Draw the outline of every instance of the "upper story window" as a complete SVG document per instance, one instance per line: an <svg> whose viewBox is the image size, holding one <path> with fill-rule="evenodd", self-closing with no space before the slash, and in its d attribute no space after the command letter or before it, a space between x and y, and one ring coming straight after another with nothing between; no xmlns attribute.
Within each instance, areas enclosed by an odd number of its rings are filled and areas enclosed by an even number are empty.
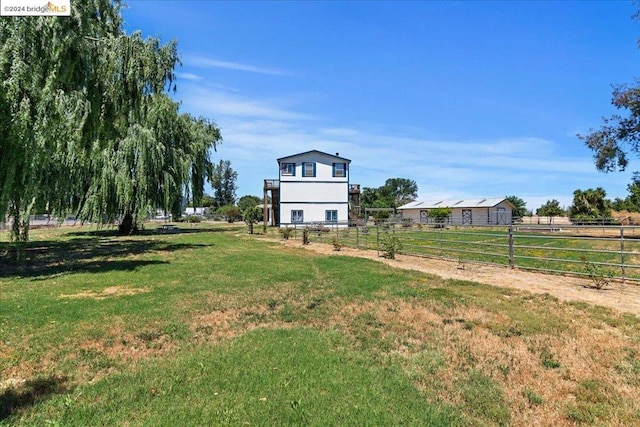
<svg viewBox="0 0 640 427"><path fill-rule="evenodd" d="M346 163L334 163L333 166L333 177L345 177L346 175Z"/></svg>
<svg viewBox="0 0 640 427"><path fill-rule="evenodd" d="M281 175L295 176L295 163L281 163Z"/></svg>
<svg viewBox="0 0 640 427"><path fill-rule="evenodd" d="M315 163L310 162L306 162L302 164L303 168L303 176L306 177L315 177L316 175L316 167Z"/></svg>

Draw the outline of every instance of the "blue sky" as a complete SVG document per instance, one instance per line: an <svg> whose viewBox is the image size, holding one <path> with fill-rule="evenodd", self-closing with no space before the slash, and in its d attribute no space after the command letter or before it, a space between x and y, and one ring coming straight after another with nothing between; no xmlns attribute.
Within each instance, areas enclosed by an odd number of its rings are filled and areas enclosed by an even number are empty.
<svg viewBox="0 0 640 427"><path fill-rule="evenodd" d="M157 36L166 41L176 38L183 64L178 70L177 97L184 111L210 118L220 127L224 139L213 158L229 160L238 174L238 197L248 194L261 196L264 178L278 178L277 158L314 149L351 158L350 182L376 188L393 176L416 180L420 199L520 196L533 211L550 198L570 206L574 190L603 186L610 198L625 197L632 170L640 168L634 157L627 172L603 174L595 170L591 153L575 135L600 126L601 118L615 112L610 103L612 84L634 83L640 61L637 45L640 24L630 18L636 10L631 1L476 1L389 1L154 1L130 0L123 14L127 31L141 30L144 35Z"/></svg>

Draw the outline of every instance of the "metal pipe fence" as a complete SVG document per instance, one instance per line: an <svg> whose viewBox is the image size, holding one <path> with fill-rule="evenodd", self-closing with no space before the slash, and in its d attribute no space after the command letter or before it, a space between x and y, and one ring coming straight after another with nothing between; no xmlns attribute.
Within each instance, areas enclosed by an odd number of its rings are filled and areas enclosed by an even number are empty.
<svg viewBox="0 0 640 427"><path fill-rule="evenodd" d="M380 238L388 233L396 237L402 246L398 253L416 256L445 259L461 262L483 263L542 272L590 276L597 272L613 279L640 281L640 227L598 225L582 226L574 225L550 226L546 225L470 226L446 226L439 224L421 225L401 223L384 224L352 225L345 223L313 223L293 227L293 238L302 240L305 234L307 242L331 243L337 248L345 246L361 249L377 250L379 254L384 251Z"/></svg>

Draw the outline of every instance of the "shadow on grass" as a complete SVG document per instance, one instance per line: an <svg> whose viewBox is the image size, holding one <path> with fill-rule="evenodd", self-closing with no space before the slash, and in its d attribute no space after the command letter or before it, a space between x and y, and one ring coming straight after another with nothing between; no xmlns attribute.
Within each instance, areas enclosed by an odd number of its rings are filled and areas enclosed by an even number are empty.
<svg viewBox="0 0 640 427"><path fill-rule="evenodd" d="M183 228L179 228L168 232L162 229L162 224L151 227L147 225L144 229L132 234L132 236L167 236L179 234L191 234L210 233L227 232L233 227L222 228L224 227L199 228L195 227ZM117 229L113 228L111 229L107 229L84 231L77 231L68 233L69 236L82 236L105 237L119 237L126 238L127 236L119 233Z"/></svg>
<svg viewBox="0 0 640 427"><path fill-rule="evenodd" d="M151 252L160 253L174 252L208 246L200 244L172 243L160 240L130 239L125 237L118 239L105 237L74 238L70 240L65 240L30 242L25 245L22 251L24 258L20 261L16 261L16 245L0 241L0 278L9 277L29 277L48 276L74 272L95 273L110 271L132 271L142 266L168 263L162 260L146 260L130 259L129 257Z"/></svg>
<svg viewBox="0 0 640 427"><path fill-rule="evenodd" d="M4 391L0 395L0 422L54 395L66 393L72 390L67 384L68 381L66 377L50 376L51 377L33 379L28 381L16 389L10 388Z"/></svg>

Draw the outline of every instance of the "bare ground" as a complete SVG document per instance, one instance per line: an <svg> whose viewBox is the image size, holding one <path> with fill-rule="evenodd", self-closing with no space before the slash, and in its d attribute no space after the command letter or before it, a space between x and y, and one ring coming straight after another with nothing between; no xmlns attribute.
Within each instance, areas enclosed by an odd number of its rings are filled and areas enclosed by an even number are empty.
<svg viewBox="0 0 640 427"><path fill-rule="evenodd" d="M298 247L324 254L361 257L381 262L396 268L419 271L436 275L445 279L466 280L501 287L512 288L535 293L549 294L563 301L580 301L610 308L640 316L640 285L632 283L611 282L609 286L600 290L590 288L591 283L588 277L574 277L540 273L483 264L467 263L461 264L457 262L437 259L403 255L397 255L395 260L386 259L378 256L377 250L363 250L351 248L343 248L336 252L331 244L312 243L308 245L301 245L300 241L290 240L282 240L283 244L290 247Z"/></svg>

